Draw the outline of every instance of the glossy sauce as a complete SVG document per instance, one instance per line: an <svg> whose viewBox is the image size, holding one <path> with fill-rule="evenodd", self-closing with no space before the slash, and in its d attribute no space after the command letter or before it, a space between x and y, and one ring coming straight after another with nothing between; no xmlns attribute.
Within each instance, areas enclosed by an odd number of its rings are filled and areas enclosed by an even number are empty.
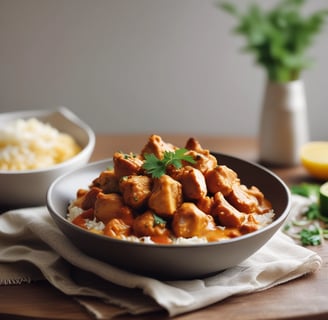
<svg viewBox="0 0 328 320"><path fill-rule="evenodd" d="M208 242L215 242L223 240L226 240L237 237L242 235L241 231L239 229L235 228L216 228L218 229L208 230L204 230L204 233L198 238L206 238ZM159 244L172 244L172 239L167 235L163 235L159 236L151 236L151 239L154 243Z"/></svg>
<svg viewBox="0 0 328 320"><path fill-rule="evenodd" d="M204 235L208 242L212 242L234 238L240 236L242 233L236 228L218 228L214 230L207 230Z"/></svg>
<svg viewBox="0 0 328 320"><path fill-rule="evenodd" d="M256 230L259 226L254 220L250 227L250 229L245 232L238 228L227 227L223 228L218 227L214 229L207 229L203 230L202 234L197 237L201 238L205 238L209 242L217 242L222 240L226 240L241 236L242 234L251 232ZM72 222L74 224L87 230L86 220L92 220L94 217L94 209L90 209L85 211L74 219ZM172 244L173 242L172 238L169 233L167 233L160 235L154 235L149 237L154 243L159 244L167 245L168 244ZM108 236L111 236L102 230L91 229L89 231ZM123 239L121 235L114 236L112 235L113 238Z"/></svg>

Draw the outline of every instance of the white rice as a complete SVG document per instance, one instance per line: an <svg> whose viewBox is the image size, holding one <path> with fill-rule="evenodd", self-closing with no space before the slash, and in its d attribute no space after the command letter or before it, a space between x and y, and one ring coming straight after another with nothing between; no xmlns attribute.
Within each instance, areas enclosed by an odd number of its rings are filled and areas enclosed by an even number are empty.
<svg viewBox="0 0 328 320"><path fill-rule="evenodd" d="M267 213L263 214L253 214L253 216L257 222L261 227L263 227L269 224L273 221L274 216L274 212L275 211L271 210Z"/></svg>
<svg viewBox="0 0 328 320"><path fill-rule="evenodd" d="M184 245L195 244L208 243L208 240L204 237L197 237L187 238L179 237L172 239L174 244ZM273 221L274 213L272 210L267 213L263 214L253 214L253 216L256 220L260 227L261 228L269 224ZM85 219L87 229L90 230L102 231L105 227L104 223L100 221L96 221L96 219L91 220L89 219ZM127 241L143 243L154 243L150 237L145 236L139 238L135 236L123 236L122 239ZM76 217L80 215L83 211L81 208L71 205L68 210L67 219L72 222Z"/></svg>
<svg viewBox="0 0 328 320"><path fill-rule="evenodd" d="M66 160L70 158L79 152L80 148L71 136L60 132L49 124L44 123L34 118L26 119L20 119L16 120L5 125L0 128L0 170L28 170L48 167Z"/></svg>
<svg viewBox="0 0 328 320"><path fill-rule="evenodd" d="M81 214L82 214L84 210L76 206L74 206L70 205L69 208L69 213L67 215L67 219L71 222L77 217Z"/></svg>

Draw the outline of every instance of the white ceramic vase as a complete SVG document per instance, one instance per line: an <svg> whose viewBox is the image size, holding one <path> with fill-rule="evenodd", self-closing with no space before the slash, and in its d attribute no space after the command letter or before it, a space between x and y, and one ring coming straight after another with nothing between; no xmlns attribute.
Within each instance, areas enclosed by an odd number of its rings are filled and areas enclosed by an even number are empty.
<svg viewBox="0 0 328 320"><path fill-rule="evenodd" d="M302 145L309 140L309 136L306 98L304 84L302 80L298 80L285 83L275 83L269 80L266 85L260 121L259 144L259 153L260 161L268 164L280 166L292 166L300 163L300 157L299 152Z"/></svg>

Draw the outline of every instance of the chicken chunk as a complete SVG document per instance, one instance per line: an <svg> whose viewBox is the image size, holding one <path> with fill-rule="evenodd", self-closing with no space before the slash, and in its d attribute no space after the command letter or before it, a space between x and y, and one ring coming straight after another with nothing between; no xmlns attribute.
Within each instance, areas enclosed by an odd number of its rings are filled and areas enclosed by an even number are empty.
<svg viewBox="0 0 328 320"><path fill-rule="evenodd" d="M242 234L246 234L258 230L260 226L252 214L248 214L247 217L246 221L243 224L239 229L241 233Z"/></svg>
<svg viewBox="0 0 328 320"><path fill-rule="evenodd" d="M197 169L190 166L186 166L181 169L176 179L181 183L184 197L187 200L197 200L202 198L206 196L207 192L207 188L205 178L203 174Z"/></svg>
<svg viewBox="0 0 328 320"><path fill-rule="evenodd" d="M189 150L193 150L199 153L203 153L204 151L204 150L199 142L199 141L192 137L190 137L187 141L185 147L185 148ZM205 151L207 151L206 149Z"/></svg>
<svg viewBox="0 0 328 320"><path fill-rule="evenodd" d="M227 199L234 207L240 211L247 213L249 213L256 212L259 204L257 198L253 195L249 193L247 187L238 183L234 183L232 187L232 191L228 195Z"/></svg>
<svg viewBox="0 0 328 320"><path fill-rule="evenodd" d="M79 189L77 192L77 198L72 202L71 206L76 206L84 210L87 210L94 207L98 193L102 191L101 189L96 187L93 187L88 190L83 189Z"/></svg>
<svg viewBox="0 0 328 320"><path fill-rule="evenodd" d="M135 209L139 209L145 206L151 193L152 185L152 179L147 176L135 175L130 176L126 176L121 179L119 185L121 193L122 193L125 204Z"/></svg>
<svg viewBox="0 0 328 320"><path fill-rule="evenodd" d="M120 152L115 152L113 157L114 167L115 174L118 180L125 176L141 174L143 169L142 170L143 161L140 157L133 154L124 154Z"/></svg>
<svg viewBox="0 0 328 320"><path fill-rule="evenodd" d="M172 144L164 142L160 136L156 135L151 135L147 143L144 147L141 152L142 157L146 154L154 154L157 158L162 159L165 151L169 151L172 152L174 151L178 148Z"/></svg>
<svg viewBox="0 0 328 320"><path fill-rule="evenodd" d="M258 202L258 207L256 211L259 214L267 213L273 209L270 201L264 197L264 195L257 187L253 186L251 186L251 187L247 189L247 194L256 198Z"/></svg>
<svg viewBox="0 0 328 320"><path fill-rule="evenodd" d="M154 184L152 192L148 201L148 205L150 209L151 209L157 214L161 216L172 216L178 207L182 204L183 200L182 191L182 187L180 183L167 175L163 175L159 178L154 180Z"/></svg>
<svg viewBox="0 0 328 320"><path fill-rule="evenodd" d="M101 189L103 193L115 193L119 192L119 180L115 174L114 170L110 170L106 170L102 171L98 177L92 181L91 187L97 187Z"/></svg>
<svg viewBox="0 0 328 320"><path fill-rule="evenodd" d="M121 219L114 218L107 223L104 229L104 235L106 235L115 238L121 239L125 237L130 236L131 234L132 227L131 226L127 224Z"/></svg>
<svg viewBox="0 0 328 320"><path fill-rule="evenodd" d="M177 210L173 218L172 225L172 229L175 236L178 237L190 238L194 236L201 237L205 235L206 231L210 230L214 230L215 226L214 220L212 216L206 214L197 207L194 203L188 202L184 202Z"/></svg>
<svg viewBox="0 0 328 320"><path fill-rule="evenodd" d="M221 192L217 192L214 196L214 204L212 210L212 215L216 218L218 219L220 225L231 228L240 228L246 220L248 215L244 213L239 211L228 202L225 198Z"/></svg>
<svg viewBox="0 0 328 320"><path fill-rule="evenodd" d="M150 210L148 210L142 214L137 216L134 221L133 225L133 229L134 233L137 237L150 236L156 236L166 234L168 231L166 227L166 223L164 220L160 219L161 220L156 220L156 215Z"/></svg>
<svg viewBox="0 0 328 320"><path fill-rule="evenodd" d="M197 169L201 171L204 175L207 171L214 169L217 165L217 160L214 156L209 153L208 154L200 153L196 151L192 150L186 151L186 155L188 155L192 157L195 161L195 162L192 166ZM183 161L184 165L191 165L186 162Z"/></svg>
<svg viewBox="0 0 328 320"><path fill-rule="evenodd" d="M133 214L131 209L124 204L123 197L120 195L115 193L105 194L101 192L98 193L94 208L94 214L96 218L100 220L106 225L110 220L116 218L122 219L126 224L132 224L133 220Z"/></svg>
<svg viewBox="0 0 328 320"><path fill-rule="evenodd" d="M234 183L239 183L240 180L239 180L236 172L224 165L219 165L205 174L205 177L207 185L209 191L213 194L220 192L225 196L226 196L232 191L232 187Z"/></svg>
<svg viewBox="0 0 328 320"><path fill-rule="evenodd" d="M207 214L211 214L212 209L214 202L213 197L206 196L197 200L196 204L198 208L202 211Z"/></svg>

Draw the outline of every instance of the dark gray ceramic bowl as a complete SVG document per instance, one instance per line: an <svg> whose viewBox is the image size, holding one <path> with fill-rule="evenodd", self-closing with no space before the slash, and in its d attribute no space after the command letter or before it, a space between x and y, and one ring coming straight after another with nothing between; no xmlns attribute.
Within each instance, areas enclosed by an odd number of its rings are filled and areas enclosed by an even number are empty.
<svg viewBox="0 0 328 320"><path fill-rule="evenodd" d="M279 177L259 165L226 155L220 154L215 154L220 164L225 164L237 172L243 184L250 186L254 185L261 189L265 195L272 203L275 213L275 220L269 225L257 231L229 240L207 244L177 245L160 245L128 242L89 232L70 223L65 217L70 200L74 199L78 188L85 187L107 167L112 165L112 159L104 160L90 164L82 168L62 176L53 182L47 192L47 204L49 212L61 230L76 246L89 255L126 270L145 275L165 279L183 279L204 277L218 272L238 264L253 254L269 240L282 225L288 214L290 206L290 194L288 188Z"/></svg>

